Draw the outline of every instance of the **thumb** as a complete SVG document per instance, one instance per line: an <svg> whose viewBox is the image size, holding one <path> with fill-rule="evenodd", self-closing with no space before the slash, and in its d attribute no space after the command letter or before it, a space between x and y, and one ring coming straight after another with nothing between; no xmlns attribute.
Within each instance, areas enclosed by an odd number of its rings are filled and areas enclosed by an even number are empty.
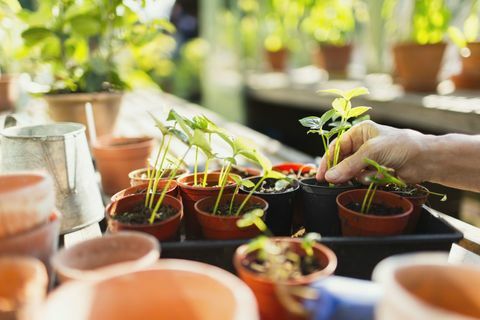
<svg viewBox="0 0 480 320"><path fill-rule="evenodd" d="M369 158L369 154L368 149L362 146L357 152L346 158L335 166L326 172L325 176L325 180L331 183L337 184L344 183L350 180L356 176L364 169L368 166L364 161L365 158Z"/></svg>

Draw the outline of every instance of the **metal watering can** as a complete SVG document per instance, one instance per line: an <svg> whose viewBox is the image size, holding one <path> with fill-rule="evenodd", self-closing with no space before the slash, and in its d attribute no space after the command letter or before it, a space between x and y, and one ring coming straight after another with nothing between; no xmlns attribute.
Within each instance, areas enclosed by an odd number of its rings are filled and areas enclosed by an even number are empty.
<svg viewBox="0 0 480 320"><path fill-rule="evenodd" d="M3 130L0 136L0 172L9 172L23 170L46 170L51 174L55 183L56 193L56 207L63 215L61 222L61 234L74 231L99 221L104 217L104 208L85 135L85 126L77 123L56 123L43 125L10 127ZM17 125L15 119L11 117L5 121L5 126Z"/></svg>

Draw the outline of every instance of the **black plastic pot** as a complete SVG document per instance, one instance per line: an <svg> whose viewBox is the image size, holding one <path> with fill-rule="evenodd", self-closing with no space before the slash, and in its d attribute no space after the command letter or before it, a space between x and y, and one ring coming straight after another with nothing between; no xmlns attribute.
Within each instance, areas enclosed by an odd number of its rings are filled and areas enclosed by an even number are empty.
<svg viewBox="0 0 480 320"><path fill-rule="evenodd" d="M263 199L268 202L269 206L268 212L265 220L268 227L273 233L276 236L291 236L292 232L292 218L293 216L295 199L299 190L299 182L295 180L292 182L295 190L279 193L270 193L254 192L253 194ZM252 177L254 178L249 178L253 183L257 183L261 177ZM244 193L249 193L249 189L241 187L241 191ZM274 179L266 179L267 183L271 183L277 180Z"/></svg>
<svg viewBox="0 0 480 320"><path fill-rule="evenodd" d="M340 236L341 234L340 223L336 201L337 195L345 191L358 188L361 186L359 185L345 185L329 187L327 183L321 183L319 184L315 178L308 178L300 181L305 226L306 232L315 232L319 233L323 236Z"/></svg>

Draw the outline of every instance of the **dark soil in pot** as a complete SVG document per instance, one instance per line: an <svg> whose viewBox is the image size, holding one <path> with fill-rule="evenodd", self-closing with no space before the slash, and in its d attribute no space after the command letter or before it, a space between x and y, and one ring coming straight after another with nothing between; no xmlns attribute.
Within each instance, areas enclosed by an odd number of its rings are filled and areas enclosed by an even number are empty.
<svg viewBox="0 0 480 320"><path fill-rule="evenodd" d="M315 232L319 233L323 236L337 236L341 235L340 222L338 215L338 210L336 202L336 197L341 193L348 190L354 189L360 186L357 184L351 183L331 187L326 183L318 183L314 177L309 179L304 179L300 181L301 191L301 198L303 205L305 228L307 232Z"/></svg>
<svg viewBox="0 0 480 320"><path fill-rule="evenodd" d="M136 203L130 210L116 214L112 218L123 223L134 224L150 224L149 220L152 214L152 210L146 207L145 207L143 203ZM163 221L175 215L179 211L171 206L166 205L162 205L158 211L155 216L154 223Z"/></svg>
<svg viewBox="0 0 480 320"><path fill-rule="evenodd" d="M278 180L274 179L266 179L258 189L253 194L267 201L269 205L269 211L266 217L266 224L273 234L279 236L290 236L292 233L292 220L294 209L294 203L299 187L298 181L294 180L288 184L277 183ZM253 183L257 183L262 178L260 177L249 178ZM250 189L241 187L242 192L248 193Z"/></svg>

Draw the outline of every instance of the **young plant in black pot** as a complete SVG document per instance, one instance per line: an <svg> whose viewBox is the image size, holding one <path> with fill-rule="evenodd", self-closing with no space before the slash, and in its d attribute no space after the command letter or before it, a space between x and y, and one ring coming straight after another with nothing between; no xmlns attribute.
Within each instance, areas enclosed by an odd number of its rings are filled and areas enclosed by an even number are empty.
<svg viewBox="0 0 480 320"><path fill-rule="evenodd" d="M358 189L346 191L338 195L337 201L343 236L381 236L396 235L404 233L414 206L411 201L395 193L378 190L379 186L389 184L393 184L404 187L407 186L403 181L393 175L393 170L383 166L370 159L364 159L368 165L376 170L375 174L369 178L370 182L368 189Z"/></svg>
<svg viewBox="0 0 480 320"><path fill-rule="evenodd" d="M263 175L258 177L253 177L248 179L256 185L252 188L241 186L242 192L246 193L250 196L255 195L267 201L269 205L269 213L266 217L266 223L275 236L290 236L292 233L292 220L295 207L294 206L295 198L299 189L299 184L297 180L288 178L283 174L273 170L270 160L263 156L257 153L255 161L262 167Z"/></svg>
<svg viewBox="0 0 480 320"><path fill-rule="evenodd" d="M319 92L339 96L332 101L332 109L326 112L320 117L313 116L304 118L299 120L301 124L309 129L307 133L312 133L317 134L321 137L324 148L324 156L327 160L327 169L336 166L340 159L340 142L344 133L354 124L367 118L364 114L371 108L363 106L357 107L352 107L351 99L362 95L369 94L368 89L361 87L347 91L343 91L335 89L325 90ZM351 182L340 185L336 185L318 182L315 178L308 178L300 181L302 191L301 195L303 204L305 227L308 232L318 232L325 236L336 236L340 235L340 222L338 216L335 200L338 194L347 190L358 188L358 184ZM335 143L332 148L329 144L336 138Z"/></svg>

